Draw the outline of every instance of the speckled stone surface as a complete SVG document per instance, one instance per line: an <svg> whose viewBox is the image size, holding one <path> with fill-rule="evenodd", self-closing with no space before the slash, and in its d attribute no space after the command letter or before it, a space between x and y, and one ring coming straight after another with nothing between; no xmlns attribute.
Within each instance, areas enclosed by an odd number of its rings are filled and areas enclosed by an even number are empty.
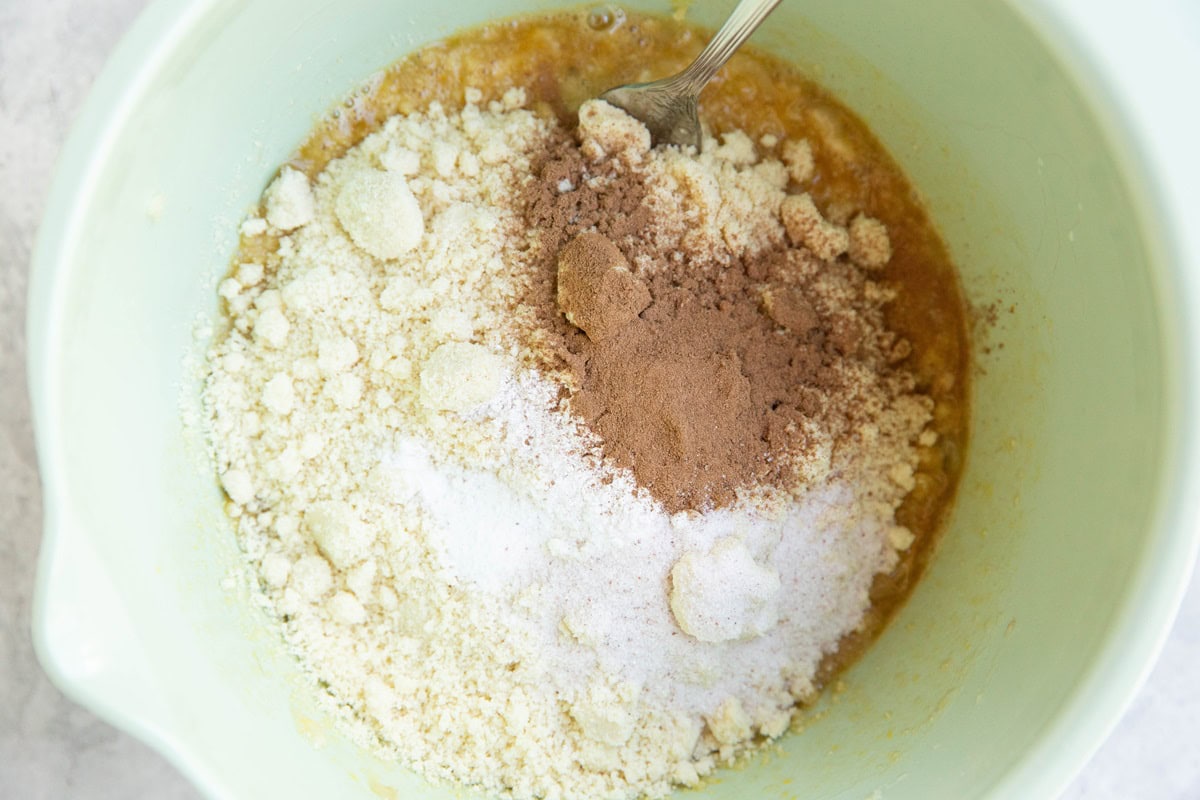
<svg viewBox="0 0 1200 800"><path fill-rule="evenodd" d="M25 300L29 257L55 159L72 119L101 65L146 0L0 0L0 798L107 800L142 798L169 800L198 797L197 792L156 753L67 700L49 683L35 660L30 633L30 603L41 524L41 505L25 375ZM1126 800L1136 798L1195 800L1200 797L1200 612L1200 588L1194 583L1157 667L1113 735L1064 795L1069 800Z"/></svg>

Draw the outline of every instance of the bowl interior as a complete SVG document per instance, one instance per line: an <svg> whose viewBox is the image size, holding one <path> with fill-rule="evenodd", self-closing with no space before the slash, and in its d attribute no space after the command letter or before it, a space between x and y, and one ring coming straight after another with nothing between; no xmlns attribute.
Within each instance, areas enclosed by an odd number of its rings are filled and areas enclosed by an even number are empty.
<svg viewBox="0 0 1200 800"><path fill-rule="evenodd" d="M972 451L953 522L921 586L883 638L819 707L810 727L748 768L724 772L700 796L716 798L1033 796L1054 790L1098 741L1133 680L1110 656L1127 641L1129 605L1155 570L1162 488L1170 461L1172 343L1162 310L1160 276L1144 241L1141 209L1088 105L1049 49L1014 10L1001 2L848 3L814 0L780 6L756 39L822 80L868 121L920 187L961 268L971 302L994 305L996 321L978 336ZM359 82L413 47L468 24L550 4L525 0L448 3L431 16L413 2L294 0L162 0L141 20L101 80L67 152L42 235L31 306L32 377L47 500L47 528L36 627L43 663L71 695L156 744L213 796L456 796L348 745L312 701L306 684L234 575L238 556L197 420L203 323L216 312L215 287L233 250L236 226L279 164L321 115ZM696 2L693 17L715 25L728 4ZM630 4L669 12L667 2Z"/></svg>

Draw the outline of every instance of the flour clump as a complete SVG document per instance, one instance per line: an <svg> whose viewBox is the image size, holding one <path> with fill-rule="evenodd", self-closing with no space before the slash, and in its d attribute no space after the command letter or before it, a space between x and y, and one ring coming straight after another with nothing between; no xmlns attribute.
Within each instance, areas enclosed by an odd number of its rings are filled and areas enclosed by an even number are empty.
<svg viewBox="0 0 1200 800"><path fill-rule="evenodd" d="M395 258L417 247L424 232L424 224L421 210L403 175L391 171L365 170L353 175L339 190L335 205L337 219L355 244L376 258L384 260Z"/></svg>
<svg viewBox="0 0 1200 800"><path fill-rule="evenodd" d="M716 642L753 638L767 633L778 622L778 596L781 586L778 571L758 565L740 540L729 538L718 542L708 554L687 553L672 566L670 604L676 622L683 631L701 641Z"/></svg>

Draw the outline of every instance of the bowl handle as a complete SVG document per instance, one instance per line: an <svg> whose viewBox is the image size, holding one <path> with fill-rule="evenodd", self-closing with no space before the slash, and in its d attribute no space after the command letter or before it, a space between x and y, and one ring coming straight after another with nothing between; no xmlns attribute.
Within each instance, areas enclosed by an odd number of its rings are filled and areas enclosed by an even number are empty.
<svg viewBox="0 0 1200 800"><path fill-rule="evenodd" d="M67 518L70 514L47 507L33 606L32 623L34 644L38 659L54 684L73 700L142 739L162 739L169 726L163 726L170 707L157 681L121 596L94 545Z"/></svg>

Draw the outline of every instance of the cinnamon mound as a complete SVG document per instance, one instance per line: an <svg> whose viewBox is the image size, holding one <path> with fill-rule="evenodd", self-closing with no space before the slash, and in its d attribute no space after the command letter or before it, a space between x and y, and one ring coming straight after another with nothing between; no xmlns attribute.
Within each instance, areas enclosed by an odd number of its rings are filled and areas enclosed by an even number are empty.
<svg viewBox="0 0 1200 800"><path fill-rule="evenodd" d="M862 270L843 258L822 260L803 244L790 241L778 216L782 188L770 185L770 168L739 185L745 220L714 235L692 229L685 206L648 181L645 153L605 150L605 137L582 129L579 142L565 138L548 150L520 200L533 234L537 275L524 303L535 310L547 370L561 374L569 408L599 436L604 456L633 475L668 511L703 510L732 504L739 490L764 485L793 489L817 448L813 431L844 432L855 418L852 362L866 367L872 381L888 366L881 353L896 340L883 329L879 308L884 292L868 284ZM695 166L729 175L748 168L744 154L734 166L714 159L679 166L680 174L702 186L705 177L695 178ZM636 139L609 133L609 141Z"/></svg>

